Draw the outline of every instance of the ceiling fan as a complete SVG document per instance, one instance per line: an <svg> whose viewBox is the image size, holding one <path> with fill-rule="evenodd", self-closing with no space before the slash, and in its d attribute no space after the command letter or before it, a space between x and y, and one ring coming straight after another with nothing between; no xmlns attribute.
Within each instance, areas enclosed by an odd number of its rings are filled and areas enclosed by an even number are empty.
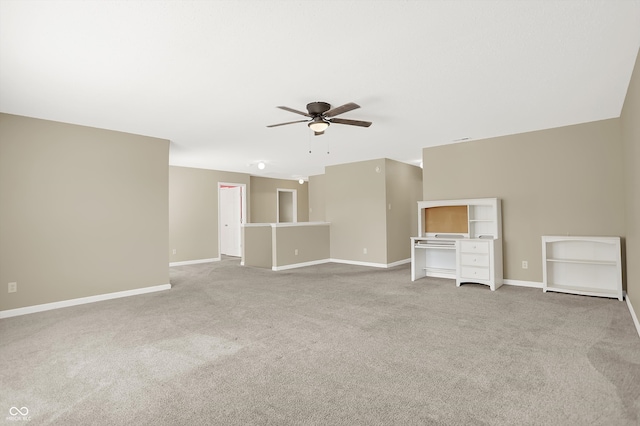
<svg viewBox="0 0 640 426"><path fill-rule="evenodd" d="M323 102L313 102L306 105L307 113L284 106L278 106L277 108L305 116L311 119L300 120L270 125L266 127L274 127L297 123L307 122L309 127L314 131L314 136L322 135L331 123L364 127L368 127L373 123L368 121L354 120L350 119L334 118L338 115L361 107L352 102L332 109L330 104Z"/></svg>

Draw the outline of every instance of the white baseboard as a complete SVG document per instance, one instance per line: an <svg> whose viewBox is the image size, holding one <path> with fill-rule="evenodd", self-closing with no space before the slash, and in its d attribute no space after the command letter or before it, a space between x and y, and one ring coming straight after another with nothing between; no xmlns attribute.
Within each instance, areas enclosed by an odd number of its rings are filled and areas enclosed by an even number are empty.
<svg viewBox="0 0 640 426"><path fill-rule="evenodd" d="M411 259L407 259L391 263L391 264L376 263L370 262L365 262L348 260L331 258L329 261L334 263L338 263L354 265L359 266L364 266L380 268L388 268L402 264L411 262Z"/></svg>
<svg viewBox="0 0 640 426"><path fill-rule="evenodd" d="M0 311L0 319L29 314L39 312L85 304L125 297L149 293L171 289L171 284L160 285L110 293L86 297L67 300L7 310Z"/></svg>
<svg viewBox="0 0 640 426"><path fill-rule="evenodd" d="M328 263L331 261L328 259L320 259L322 260L318 260L312 261L299 263L280 266L272 266L272 270L275 271L279 271L309 266L321 264Z"/></svg>
<svg viewBox="0 0 640 426"><path fill-rule="evenodd" d="M390 263L385 267L389 268L402 265L404 264L411 263L411 258L406 258L408 259L405 259Z"/></svg>
<svg viewBox="0 0 640 426"><path fill-rule="evenodd" d="M629 298L626 294L625 298L631 315L637 331L640 338L640 323L636 314L632 306Z"/></svg>
<svg viewBox="0 0 640 426"><path fill-rule="evenodd" d="M537 282L527 281L504 279L502 284L508 285L525 287L538 288L542 289L543 287L543 283Z"/></svg>
<svg viewBox="0 0 640 426"><path fill-rule="evenodd" d="M208 263L218 261L222 259L219 257L215 258L203 259L184 261L174 262L169 263L169 267L180 266L191 265L195 264Z"/></svg>
<svg viewBox="0 0 640 426"><path fill-rule="evenodd" d="M521 287L542 288L542 283L541 283L534 281L509 280L502 280L502 284L509 285L513 285L519 287Z"/></svg>

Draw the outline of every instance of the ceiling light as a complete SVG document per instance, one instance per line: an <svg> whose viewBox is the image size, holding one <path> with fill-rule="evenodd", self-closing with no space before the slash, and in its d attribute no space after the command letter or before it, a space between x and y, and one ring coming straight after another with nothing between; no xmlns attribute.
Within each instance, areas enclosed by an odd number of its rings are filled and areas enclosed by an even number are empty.
<svg viewBox="0 0 640 426"><path fill-rule="evenodd" d="M257 166L258 168L258 169L262 170L265 169L266 166L264 162L259 162Z"/></svg>
<svg viewBox="0 0 640 426"><path fill-rule="evenodd" d="M328 128L329 127L329 123L325 121L320 117L315 117L312 122L311 122L307 125L315 132L322 132Z"/></svg>
<svg viewBox="0 0 640 426"><path fill-rule="evenodd" d="M299 184L304 184L304 179L300 178L299 180Z"/></svg>

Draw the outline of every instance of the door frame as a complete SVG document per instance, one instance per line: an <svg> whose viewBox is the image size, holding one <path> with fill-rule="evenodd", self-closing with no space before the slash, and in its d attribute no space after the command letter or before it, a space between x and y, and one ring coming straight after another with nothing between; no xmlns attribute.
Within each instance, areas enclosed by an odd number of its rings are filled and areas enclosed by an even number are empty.
<svg viewBox="0 0 640 426"><path fill-rule="evenodd" d="M241 212L241 225L247 223L247 213L246 190L247 185L243 183L218 182L217 193L218 219L218 236L217 240L218 254L218 259L222 259L221 246L221 237L222 233L221 215L220 192L223 187L241 187L241 201L242 205ZM241 256L242 257L244 253L244 247L242 239L242 229L240 235L240 242L239 240Z"/></svg>
<svg viewBox="0 0 640 426"><path fill-rule="evenodd" d="M276 223L280 223L280 194L283 192L287 192L292 193L292 209L293 223L297 223L297 190L293 189L277 188L276 219Z"/></svg>

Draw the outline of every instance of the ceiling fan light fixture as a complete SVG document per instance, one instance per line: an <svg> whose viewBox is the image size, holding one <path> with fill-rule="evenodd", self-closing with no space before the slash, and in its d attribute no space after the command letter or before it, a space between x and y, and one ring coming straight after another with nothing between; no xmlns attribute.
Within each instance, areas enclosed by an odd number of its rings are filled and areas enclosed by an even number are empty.
<svg viewBox="0 0 640 426"><path fill-rule="evenodd" d="M369 127L372 123L368 121L338 118L337 116L361 107L352 102L343 105L332 109L330 104L325 102L312 102L306 105L308 113L284 106L279 106L276 108L308 117L310 120L307 119L274 124L266 126L270 128L297 123L306 122L309 128L313 130L316 136L324 134L324 132L332 123L337 124L364 127Z"/></svg>
<svg viewBox="0 0 640 426"><path fill-rule="evenodd" d="M312 129L314 132L319 133L325 131L329 126L329 122L325 121L320 117L316 117L309 124L308 122L308 127Z"/></svg>

